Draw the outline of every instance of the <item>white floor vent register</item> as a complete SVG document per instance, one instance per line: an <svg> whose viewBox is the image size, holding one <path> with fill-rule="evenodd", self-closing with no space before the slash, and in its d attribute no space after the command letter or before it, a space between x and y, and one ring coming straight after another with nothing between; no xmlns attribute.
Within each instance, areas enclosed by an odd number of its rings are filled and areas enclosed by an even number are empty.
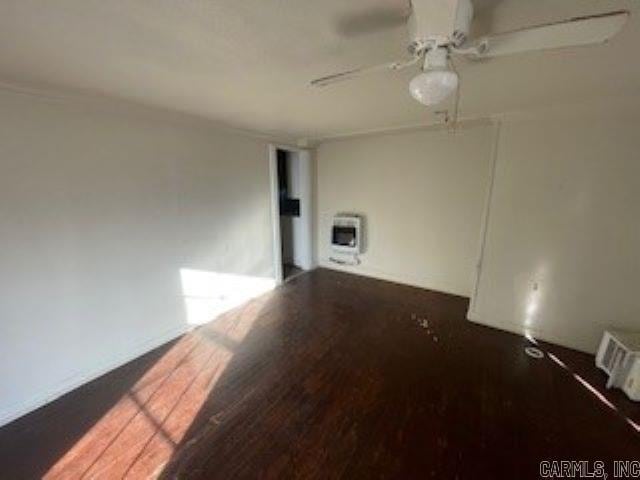
<svg viewBox="0 0 640 480"><path fill-rule="evenodd" d="M635 401L640 401L640 333L632 333L612 331L605 331L604 335L596 356L596 365L610 376L607 384L607 388L620 388L626 393L628 397Z"/></svg>

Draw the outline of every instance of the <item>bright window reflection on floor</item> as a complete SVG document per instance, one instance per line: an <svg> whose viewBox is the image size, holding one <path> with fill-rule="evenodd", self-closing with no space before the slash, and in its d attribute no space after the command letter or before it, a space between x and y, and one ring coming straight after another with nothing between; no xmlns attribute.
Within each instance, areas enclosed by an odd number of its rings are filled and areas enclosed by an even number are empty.
<svg viewBox="0 0 640 480"><path fill-rule="evenodd" d="M608 407L625 420L626 423L633 428L636 432L640 433L640 425L639 425L631 419L618 410L618 408L611 402L597 389L581 376L576 373L566 365L566 363L561 360L551 352L545 351L547 357L553 361L557 365L568 372L578 383L588 391L604 405ZM528 332L525 336L529 342L539 346L539 344L536 339Z"/></svg>
<svg viewBox="0 0 640 480"><path fill-rule="evenodd" d="M180 271L190 325L201 324L216 318L216 321L193 331L180 339L130 388L122 396L49 470L43 478L154 478L162 472L183 441L206 399L215 395L214 388L223 375L236 350L251 330L270 296L266 296L239 306L245 302L273 288L274 280L189 270Z"/></svg>

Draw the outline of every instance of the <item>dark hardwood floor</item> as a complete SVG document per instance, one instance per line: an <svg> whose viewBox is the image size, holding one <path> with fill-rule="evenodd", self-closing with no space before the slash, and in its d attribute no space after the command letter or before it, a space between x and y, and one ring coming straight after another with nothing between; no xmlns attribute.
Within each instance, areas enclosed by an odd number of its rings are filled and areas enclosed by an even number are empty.
<svg viewBox="0 0 640 480"><path fill-rule="evenodd" d="M290 264L283 264L283 274L284 280L288 280L302 273L303 271L302 269L294 265Z"/></svg>
<svg viewBox="0 0 640 480"><path fill-rule="evenodd" d="M325 270L319 270L297 277L274 292L264 296L0 429L0 478L261 478L353 478L520 479L537 478L540 460L602 460L610 470L612 461L640 457L639 408L617 391L603 391L604 376L593 367L593 357L563 348L540 345L552 355L536 360L523 354L528 342L521 337L466 322L467 299Z"/></svg>

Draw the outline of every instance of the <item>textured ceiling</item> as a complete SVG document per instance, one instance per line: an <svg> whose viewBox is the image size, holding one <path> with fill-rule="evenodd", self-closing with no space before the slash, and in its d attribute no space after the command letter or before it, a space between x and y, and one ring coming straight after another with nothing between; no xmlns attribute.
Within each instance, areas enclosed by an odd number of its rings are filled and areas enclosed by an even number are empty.
<svg viewBox="0 0 640 480"><path fill-rule="evenodd" d="M41 88L75 91L92 96L106 96L198 115L232 126L291 138L316 138L434 122L434 113L412 101L406 86L414 71L377 75L321 89L308 87L309 79L357 66L379 63L403 57L407 41L403 19L407 12L407 1L401 0L0 0L0 80ZM626 7L633 15L622 33L607 45L563 51L529 54L480 62L458 61L462 82L461 116L480 116L558 103L574 103L594 96L636 94L640 88L640 63L637 48L640 44L639 1L597 0L475 0L477 15L473 29L478 32L510 30L521 26Z"/></svg>

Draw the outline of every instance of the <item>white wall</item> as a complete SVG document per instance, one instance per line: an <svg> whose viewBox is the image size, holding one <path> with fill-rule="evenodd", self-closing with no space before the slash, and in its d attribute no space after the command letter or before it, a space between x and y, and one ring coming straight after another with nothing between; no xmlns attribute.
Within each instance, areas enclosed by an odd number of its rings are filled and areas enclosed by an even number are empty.
<svg viewBox="0 0 640 480"><path fill-rule="evenodd" d="M184 331L189 325L184 277L203 278L215 285L218 273L238 274L234 286L243 279L273 277L269 175L266 143L251 137L220 131L203 122L178 120L168 113L138 113L65 102L60 103L0 92L0 324L0 424Z"/></svg>
<svg viewBox="0 0 640 480"><path fill-rule="evenodd" d="M291 175L292 197L300 199L300 216L291 218L292 224L293 252L293 264L304 270L308 270L313 268L313 240L312 235L313 227L312 188L313 172L310 153L303 149L302 151L292 152L290 157L292 161Z"/></svg>
<svg viewBox="0 0 640 480"><path fill-rule="evenodd" d="M594 351L604 329L612 326L624 329L640 330L640 111L638 103L619 102L605 107L587 106L553 110L505 119L500 133L493 193L490 203L482 268L476 296L469 317L479 322L520 333L529 332L535 336L589 352Z"/></svg>
<svg viewBox="0 0 640 480"><path fill-rule="evenodd" d="M442 129L421 130L331 141L321 144L316 151L317 169L318 224L316 235L319 263L326 267L343 269L367 275L466 296L471 295L480 234L481 218L487 192L491 161L493 126L486 123L463 125L455 135ZM361 255L362 265L355 267L338 267L330 261L330 229L333 216L340 212L354 212L365 216L365 253Z"/></svg>

